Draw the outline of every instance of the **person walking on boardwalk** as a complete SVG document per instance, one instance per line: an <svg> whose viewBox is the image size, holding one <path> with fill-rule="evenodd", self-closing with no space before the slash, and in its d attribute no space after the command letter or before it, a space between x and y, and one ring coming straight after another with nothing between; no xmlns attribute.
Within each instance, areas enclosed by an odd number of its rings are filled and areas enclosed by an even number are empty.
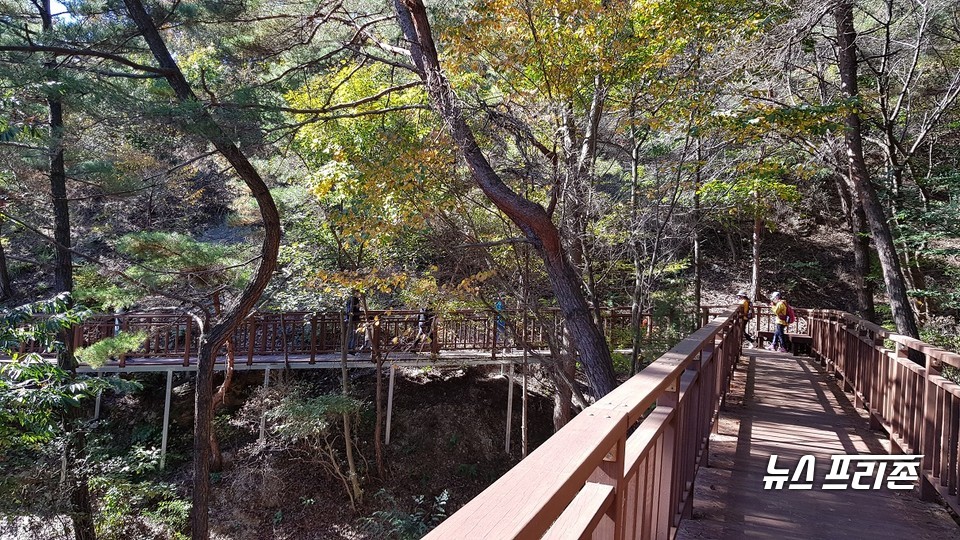
<svg viewBox="0 0 960 540"><path fill-rule="evenodd" d="M419 309L417 319L417 326L418 328L417 335L412 344L412 349L425 344L433 344L435 340L435 323L436 315L433 309L429 307L423 307Z"/></svg>
<svg viewBox="0 0 960 540"><path fill-rule="evenodd" d="M741 308L743 312L743 336L749 343L753 344L755 340L754 337L747 332L747 327L749 323L749 320L753 318L752 307L751 303L746 291L741 290L736 293L741 304Z"/></svg>
<svg viewBox="0 0 960 540"><path fill-rule="evenodd" d="M788 310L786 301L782 299L780 292L774 292L770 294L771 309L776 318L776 325L773 337L772 342L766 349L782 352L787 352L784 341L785 337L785 329L788 323L787 318L787 312Z"/></svg>

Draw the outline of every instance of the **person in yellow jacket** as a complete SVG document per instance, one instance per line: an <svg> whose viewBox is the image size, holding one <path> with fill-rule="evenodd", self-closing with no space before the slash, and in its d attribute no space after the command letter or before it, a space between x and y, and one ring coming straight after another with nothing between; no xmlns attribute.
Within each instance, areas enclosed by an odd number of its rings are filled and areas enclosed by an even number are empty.
<svg viewBox="0 0 960 540"><path fill-rule="evenodd" d="M772 313L777 317L772 343L766 349L782 352L788 352L784 345L785 333L785 329L788 323L787 318L787 303L782 298L780 292L773 292L770 296Z"/></svg>
<svg viewBox="0 0 960 540"><path fill-rule="evenodd" d="M742 290L737 293L738 298L741 303L741 308L744 316L743 321L743 335L746 340L752 344L755 340L754 337L747 332L747 328L749 321L753 316L751 303L746 291Z"/></svg>

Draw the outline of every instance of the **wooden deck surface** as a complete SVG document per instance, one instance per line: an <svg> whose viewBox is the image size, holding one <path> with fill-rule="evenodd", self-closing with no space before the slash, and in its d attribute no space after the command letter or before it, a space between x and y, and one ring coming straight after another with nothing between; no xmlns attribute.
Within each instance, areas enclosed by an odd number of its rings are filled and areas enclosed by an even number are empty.
<svg viewBox="0 0 960 540"><path fill-rule="evenodd" d="M697 478L693 517L682 522L677 536L678 540L759 538L794 539L939 539L960 539L960 528L941 505L919 501L917 491L867 490L820 490L820 484L830 468L831 454L885 454L888 443L882 433L870 431L866 415L855 408L847 397L813 359L753 349L745 351L717 433L712 436L709 452L710 467L701 468ZM813 490L764 490L763 480L770 454L780 455L778 466L789 465L792 470L802 455L815 454L817 465Z"/></svg>

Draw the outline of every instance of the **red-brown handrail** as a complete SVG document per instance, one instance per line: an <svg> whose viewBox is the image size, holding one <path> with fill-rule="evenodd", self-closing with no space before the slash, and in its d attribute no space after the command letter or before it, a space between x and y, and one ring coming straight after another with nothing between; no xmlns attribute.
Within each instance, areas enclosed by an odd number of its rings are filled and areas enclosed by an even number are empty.
<svg viewBox="0 0 960 540"><path fill-rule="evenodd" d="M811 310L812 350L829 371L841 378L844 389L852 393L856 405L870 411L871 427L887 430L891 443L890 453L922 454L920 489L922 498L929 500L939 494L954 511L959 512L958 484L960 433L960 386L941 375L946 366L960 370L960 355L909 337L897 334L846 312L829 310Z"/></svg>
<svg viewBox="0 0 960 540"><path fill-rule="evenodd" d="M507 309L497 312L486 310L459 310L437 314L429 339L423 336L421 312L409 310L372 311L356 320L357 337L355 349L372 350L372 343L366 343L366 327L384 352L402 352L481 351L508 346L521 347L516 337L525 336L526 346L532 349L546 349L550 338L555 339L562 334L562 317L558 309L542 309L539 318L525 317L517 310ZM254 313L238 327L232 338L237 360L252 364L257 357L305 357L313 364L319 355L335 353L340 349L343 314L338 312ZM186 367L197 356L200 333L195 321L187 314L157 312L131 313L112 315L95 315L74 328L77 347L86 347L102 339L115 336L119 332L146 332L147 338L141 347L118 359L120 367L124 367L128 359L179 358ZM604 308L602 312L603 331L615 349L632 346L630 308ZM670 323L656 324L651 314L641 314L641 328L645 343L665 337ZM23 351L42 353L35 344L24 343ZM703 318L709 318L709 308L704 308Z"/></svg>
<svg viewBox="0 0 960 540"><path fill-rule="evenodd" d="M739 310L713 319L639 373L581 413L496 482L437 527L425 538L484 538L488 539L537 538L669 538L681 519L692 513L693 480L700 465L706 460L709 437L741 351L743 322Z"/></svg>

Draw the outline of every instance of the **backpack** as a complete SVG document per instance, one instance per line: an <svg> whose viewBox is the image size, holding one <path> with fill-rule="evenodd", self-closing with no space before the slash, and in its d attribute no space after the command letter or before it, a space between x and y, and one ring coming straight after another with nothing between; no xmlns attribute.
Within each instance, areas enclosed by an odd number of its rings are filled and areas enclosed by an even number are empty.
<svg viewBox="0 0 960 540"><path fill-rule="evenodd" d="M788 325L796 322L796 314L792 306L788 304L786 306L786 312L785 319Z"/></svg>

